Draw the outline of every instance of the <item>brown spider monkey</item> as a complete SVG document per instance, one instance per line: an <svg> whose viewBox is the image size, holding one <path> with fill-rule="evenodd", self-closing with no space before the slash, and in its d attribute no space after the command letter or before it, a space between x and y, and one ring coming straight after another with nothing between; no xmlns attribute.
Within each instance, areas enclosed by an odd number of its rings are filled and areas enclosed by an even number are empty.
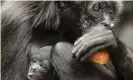
<svg viewBox="0 0 133 80"><path fill-rule="evenodd" d="M65 80L69 79L74 80L86 80L91 79L98 80L102 79L103 80L132 80L133 78L132 76L133 72L132 68L133 66L133 55L131 51L124 45L119 41L110 28L113 27L116 20L122 9L122 3L114 1L109 2L103 1L88 1L84 2L80 1L69 1L63 2L57 1L43 1L37 2L39 1L31 2L32 1L27 2L23 1L14 2L10 2L6 1L8 2L3 2L2 9L2 80L27 80L27 74L28 68L33 66L29 66L30 60L28 54L32 54L32 52L40 50L45 51L45 49L41 49L48 45L53 45L52 53L51 60L52 62L47 64L51 64L52 70L48 71L51 75L43 77L43 79L52 80ZM111 55L112 61L113 62L106 65L102 65L93 63L92 64L88 63L77 63L80 62L85 62L88 57L92 55L92 53L104 48L107 48ZM41 80L41 75L32 79ZM41 72L37 72L36 71L37 75ZM73 54L74 60L72 57ZM44 59L45 61L45 56Z"/></svg>

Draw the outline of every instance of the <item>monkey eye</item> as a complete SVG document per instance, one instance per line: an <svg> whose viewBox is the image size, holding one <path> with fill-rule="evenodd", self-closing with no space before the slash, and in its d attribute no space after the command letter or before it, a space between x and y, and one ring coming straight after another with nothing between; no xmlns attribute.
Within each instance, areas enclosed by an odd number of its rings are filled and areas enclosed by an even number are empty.
<svg viewBox="0 0 133 80"><path fill-rule="evenodd" d="M45 65L41 64L39 65L42 67Z"/></svg>
<svg viewBox="0 0 133 80"><path fill-rule="evenodd" d="M111 13L113 13L114 12L112 7L109 11Z"/></svg>
<svg viewBox="0 0 133 80"><path fill-rule="evenodd" d="M95 3L93 7L93 10L96 11L100 11L101 9L99 5L97 4L99 3Z"/></svg>
<svg viewBox="0 0 133 80"><path fill-rule="evenodd" d="M36 62L37 60L36 59L32 59L32 62Z"/></svg>

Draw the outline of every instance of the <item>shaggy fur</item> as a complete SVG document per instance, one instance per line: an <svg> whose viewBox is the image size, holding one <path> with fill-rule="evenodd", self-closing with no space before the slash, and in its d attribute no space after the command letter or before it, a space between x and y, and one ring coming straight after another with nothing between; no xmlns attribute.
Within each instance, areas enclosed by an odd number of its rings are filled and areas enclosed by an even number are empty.
<svg viewBox="0 0 133 80"><path fill-rule="evenodd" d="M71 44L69 45L73 45L76 40L83 35L86 30L82 25L85 23L81 20L86 20L90 21L92 25L88 25L87 27L90 27L96 25L100 22L99 21L97 22L93 21L94 17L93 19L89 12L89 15L87 18L83 17L84 13L86 17L86 11L87 5L91 6L91 4L96 3L92 1L90 2L85 2L65 1L67 2L59 1L30 1L8 1L2 3L2 11L1 9L2 15L1 13L2 21L2 52L1 56L2 58L1 62L2 76L2 80L26 80L27 76L30 59L31 56L28 54L33 54L39 49L45 46L50 45L54 45L62 39ZM120 63L122 59L127 59L122 63L126 66L124 68L123 66L124 72L120 71L122 70L121 67L118 72L122 73L119 75L126 80L131 80L133 79L131 74L133 73L133 70L131 69L133 60L132 61L133 58L131 54L129 55L124 54L121 56ZM53 73L57 72L56 76L59 76L60 79L63 80L69 79L68 75L66 76L58 70L59 66L59 65L55 66L54 65L55 71L51 72ZM117 8L118 14L120 14L121 10L121 4L119 3L115 3ZM116 75L112 74L110 75L114 77L110 79L112 80L116 80ZM57 60L53 58L55 57L59 57L56 55L52 58L55 62L58 61L60 64L60 60ZM120 62L115 62L115 67L116 65L118 69L121 64L116 64ZM77 79L70 75L72 80L77 80ZM89 78L81 77L80 80L88 79ZM131 65L128 64L128 60L130 61ZM67 56L67 54L66 53L63 57ZM104 80L109 80L108 77ZM123 56L127 55L129 58ZM64 49L60 50L64 52ZM61 64L63 67L63 63L61 63ZM52 50L55 51L56 53L56 50ZM103 78L106 77L105 75ZM64 45L65 41L63 44ZM99 77L98 80L100 79Z"/></svg>

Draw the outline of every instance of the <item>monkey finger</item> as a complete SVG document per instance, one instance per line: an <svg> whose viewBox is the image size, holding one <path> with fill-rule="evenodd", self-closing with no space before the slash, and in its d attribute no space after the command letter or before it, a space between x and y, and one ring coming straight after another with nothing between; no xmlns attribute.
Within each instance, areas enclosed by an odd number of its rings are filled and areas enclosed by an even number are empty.
<svg viewBox="0 0 133 80"><path fill-rule="evenodd" d="M90 56L92 56L92 54L98 52L98 51L106 48L109 47L110 43L103 43L102 45L97 47L90 50L89 53L88 53L80 59L81 62L86 61L87 61Z"/></svg>
<svg viewBox="0 0 133 80"><path fill-rule="evenodd" d="M84 35L80 38L74 43L74 46L78 45L81 41L87 39L88 40L92 40L90 39L96 38L100 36L108 36L110 33L110 31L106 31L108 30L104 31L103 31L99 34L96 33L96 32L92 34L88 33Z"/></svg>
<svg viewBox="0 0 133 80"><path fill-rule="evenodd" d="M74 49L72 51L73 56L75 56L76 52L80 49L83 44L82 43L74 47Z"/></svg>
<svg viewBox="0 0 133 80"><path fill-rule="evenodd" d="M106 42L101 41L103 40L103 37L99 37L95 39L94 39L83 44L81 48L80 48L76 54L76 58L77 56L78 58L79 59L85 55L86 53L87 52L92 49L92 48L97 46L100 45L104 44Z"/></svg>
<svg viewBox="0 0 133 80"><path fill-rule="evenodd" d="M80 60L81 57L85 55L85 49L86 51L85 47L86 48L83 44L82 46L78 51L76 54L77 59Z"/></svg>
<svg viewBox="0 0 133 80"><path fill-rule="evenodd" d="M74 46L76 46L82 41L83 37L79 38L74 44Z"/></svg>
<svg viewBox="0 0 133 80"><path fill-rule="evenodd" d="M78 45L79 43L87 37L88 37L89 34L85 34L77 40L74 44L74 46Z"/></svg>

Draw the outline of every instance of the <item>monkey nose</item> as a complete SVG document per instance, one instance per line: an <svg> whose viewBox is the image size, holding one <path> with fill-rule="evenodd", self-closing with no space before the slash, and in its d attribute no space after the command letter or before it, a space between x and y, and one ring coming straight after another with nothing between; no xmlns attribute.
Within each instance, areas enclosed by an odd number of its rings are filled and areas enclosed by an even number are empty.
<svg viewBox="0 0 133 80"><path fill-rule="evenodd" d="M106 21L102 22L101 21L101 25L107 27L111 26L110 25L109 22L104 22Z"/></svg>
<svg viewBox="0 0 133 80"><path fill-rule="evenodd" d="M36 68L34 67L33 67L30 69L34 72L36 72Z"/></svg>

